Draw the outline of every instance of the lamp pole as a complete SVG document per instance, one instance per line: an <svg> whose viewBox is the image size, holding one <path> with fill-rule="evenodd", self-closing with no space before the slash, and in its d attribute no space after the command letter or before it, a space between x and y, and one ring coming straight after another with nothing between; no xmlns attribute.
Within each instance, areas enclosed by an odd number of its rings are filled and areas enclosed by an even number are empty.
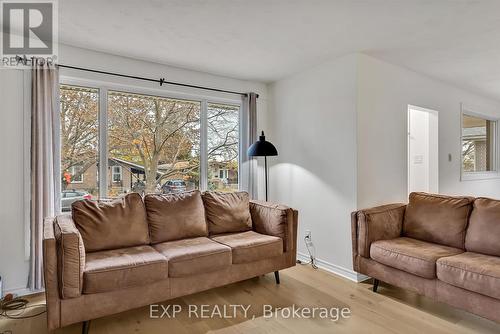
<svg viewBox="0 0 500 334"><path fill-rule="evenodd" d="M265 197L266 203L268 200L268 179L267 160L267 156L264 156L265 164Z"/></svg>

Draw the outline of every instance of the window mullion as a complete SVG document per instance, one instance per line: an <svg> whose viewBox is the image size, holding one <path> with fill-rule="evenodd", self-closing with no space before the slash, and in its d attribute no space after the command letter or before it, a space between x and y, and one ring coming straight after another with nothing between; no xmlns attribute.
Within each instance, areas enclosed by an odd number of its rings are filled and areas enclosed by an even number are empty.
<svg viewBox="0 0 500 334"><path fill-rule="evenodd" d="M108 129L108 123L107 100L107 95L108 91L107 88L100 88L99 95L99 152L98 150L99 158L99 175L98 180L99 194L99 198L107 198L108 170L108 135L107 137Z"/></svg>
<svg viewBox="0 0 500 334"><path fill-rule="evenodd" d="M206 99L201 102L200 128L200 190L205 192L208 188L208 150L207 152L208 145L207 126L207 122L208 104Z"/></svg>

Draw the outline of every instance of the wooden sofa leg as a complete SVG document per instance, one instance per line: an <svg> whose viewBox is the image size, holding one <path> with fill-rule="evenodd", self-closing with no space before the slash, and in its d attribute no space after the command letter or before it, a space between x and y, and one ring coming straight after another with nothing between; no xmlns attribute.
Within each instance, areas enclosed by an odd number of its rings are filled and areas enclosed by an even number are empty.
<svg viewBox="0 0 500 334"><path fill-rule="evenodd" d="M84 321L82 325L82 334L88 334L90 326L90 320L86 321Z"/></svg>
<svg viewBox="0 0 500 334"><path fill-rule="evenodd" d="M276 271L274 272L276 284L280 284L280 282L279 271Z"/></svg>
<svg viewBox="0 0 500 334"><path fill-rule="evenodd" d="M372 287L373 292L377 292L378 287L379 285L379 281L378 279L374 279L373 282L373 289Z"/></svg>

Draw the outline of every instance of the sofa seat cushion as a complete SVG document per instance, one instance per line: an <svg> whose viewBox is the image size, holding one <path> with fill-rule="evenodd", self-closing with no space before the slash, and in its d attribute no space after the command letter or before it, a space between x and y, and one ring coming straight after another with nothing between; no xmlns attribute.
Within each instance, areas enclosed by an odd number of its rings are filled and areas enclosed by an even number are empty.
<svg viewBox="0 0 500 334"><path fill-rule="evenodd" d="M205 237L198 237L196 238L185 239L160 243L153 246L160 253L167 258L169 265L169 277L181 277L205 273L219 270L227 267L231 265L231 248L211 240Z"/></svg>
<svg viewBox="0 0 500 334"><path fill-rule="evenodd" d="M232 251L232 261L234 264L241 263L246 263L279 256L283 254L283 240L279 237L261 234L253 231L246 231L248 232L235 233L212 236L212 240L230 247Z"/></svg>
<svg viewBox="0 0 500 334"><path fill-rule="evenodd" d="M109 291L143 285L168 278L168 264L166 258L150 246L146 245L119 249L87 253L86 258L85 268L83 276L83 293L89 294Z"/></svg>
<svg viewBox="0 0 500 334"><path fill-rule="evenodd" d="M458 254L463 252L463 250L431 243L410 238L404 237L387 240L380 240L371 244L370 251L370 256L373 260L391 267L422 277L432 279L436 277L436 262L439 258Z"/></svg>
<svg viewBox="0 0 500 334"><path fill-rule="evenodd" d="M437 276L439 280L464 289L500 299L500 257L493 256L470 252L466 252L461 254L453 256L441 258L437 261Z"/></svg>

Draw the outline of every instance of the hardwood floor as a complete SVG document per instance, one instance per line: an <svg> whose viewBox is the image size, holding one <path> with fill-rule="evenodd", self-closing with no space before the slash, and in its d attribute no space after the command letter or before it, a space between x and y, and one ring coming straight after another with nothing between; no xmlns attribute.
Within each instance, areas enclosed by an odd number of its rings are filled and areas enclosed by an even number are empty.
<svg viewBox="0 0 500 334"><path fill-rule="evenodd" d="M273 273L267 275L163 303L165 307L169 305L181 305L182 311L173 318L150 319L150 308L146 307L91 321L90 334L124 334L131 333L140 334L171 333L298 333L413 333L417 334L444 333L500 333L500 325L468 313L394 287L381 284L377 293L372 293L370 283L355 283L321 270L317 270L304 266L298 266L281 272L281 285L275 285ZM298 307L332 307L339 308L348 307L351 312L351 318L335 321L317 317L313 319L285 319L286 313L270 318L263 318L263 307L266 304L290 310L294 304ZM239 309L236 317L226 319L217 317L209 319L189 318L188 305L199 306L208 304L211 310L216 304L220 307L238 304L251 306L245 318L243 310ZM0 319L0 332L12 334L31 333L41 334L46 333L45 315L27 320L16 320ZM60 329L54 332L60 334L81 334L81 324ZM43 296L33 297L33 304L43 303ZM31 312L37 312L35 307Z"/></svg>

